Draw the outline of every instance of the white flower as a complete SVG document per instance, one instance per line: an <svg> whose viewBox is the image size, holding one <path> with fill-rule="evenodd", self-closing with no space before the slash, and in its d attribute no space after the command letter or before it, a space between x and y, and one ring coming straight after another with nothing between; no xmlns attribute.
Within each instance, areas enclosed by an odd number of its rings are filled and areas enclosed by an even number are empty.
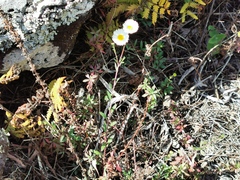
<svg viewBox="0 0 240 180"><path fill-rule="evenodd" d="M126 44L128 42L129 38L128 32L127 34L123 29L118 29L114 31L113 34L112 39L116 45L122 46Z"/></svg>
<svg viewBox="0 0 240 180"><path fill-rule="evenodd" d="M125 21L123 25L123 28L126 33L132 34L138 31L139 26L137 21L136 21L132 19L129 19Z"/></svg>

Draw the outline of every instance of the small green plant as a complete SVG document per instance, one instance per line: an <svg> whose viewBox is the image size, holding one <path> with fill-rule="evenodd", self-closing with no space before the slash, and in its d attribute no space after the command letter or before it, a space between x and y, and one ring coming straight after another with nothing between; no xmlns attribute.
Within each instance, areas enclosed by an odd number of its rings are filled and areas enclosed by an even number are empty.
<svg viewBox="0 0 240 180"><path fill-rule="evenodd" d="M76 148L79 141L81 141L81 137L78 135L77 134L75 131L75 128L77 127L71 126L70 126L68 130L68 137L70 138L71 142L74 147L75 148ZM60 137L60 143L64 143L67 142L67 137L63 135Z"/></svg>
<svg viewBox="0 0 240 180"><path fill-rule="evenodd" d="M223 41L224 38L226 38L226 35L222 33L219 33L214 26L210 25L209 24L208 29L210 38L209 38L207 46L207 50L210 50L211 49ZM214 52L214 54L218 54L219 52L219 48L216 48Z"/></svg>
<svg viewBox="0 0 240 180"><path fill-rule="evenodd" d="M108 137L107 141L102 143L101 146L101 152L102 152L112 143L115 136L116 135L110 135L112 136Z"/></svg>
<svg viewBox="0 0 240 180"><path fill-rule="evenodd" d="M148 110L152 110L153 108L157 106L158 99L161 97L160 91L155 85L151 85L151 79L153 79L149 76L146 76L142 84L138 86L140 87L139 88L143 90L144 92L143 97L146 97L148 102Z"/></svg>
<svg viewBox="0 0 240 180"><path fill-rule="evenodd" d="M176 73L172 73L174 74L172 75L168 78L167 77L163 80L165 81L162 81L160 87L162 90L163 95L166 95L171 94L172 90L174 89L172 85L172 79L178 75Z"/></svg>
<svg viewBox="0 0 240 180"><path fill-rule="evenodd" d="M98 104L98 102L96 101L98 101L94 95L88 94L86 96L86 94L83 96L78 98L77 105L77 109L78 115L77 117L82 120L85 119L86 119L92 116L92 113L95 109Z"/></svg>
<svg viewBox="0 0 240 180"><path fill-rule="evenodd" d="M90 149L84 153L83 161L89 164L88 170L87 173L88 176L92 178L89 179L95 179L96 174L100 175L99 174L97 167L97 165L101 164L100 163L100 160L102 155L103 154L99 152L99 151L91 149Z"/></svg>
<svg viewBox="0 0 240 180"><path fill-rule="evenodd" d="M163 162L164 163L159 163L156 168L158 169L158 171L154 176L154 180L169 179L170 179L171 175L173 172L174 171L172 166L170 166Z"/></svg>
<svg viewBox="0 0 240 180"><path fill-rule="evenodd" d="M135 52L137 48L138 51L145 51L145 42L141 40L139 41L137 38L133 43L129 44L126 44L126 50L129 51Z"/></svg>
<svg viewBox="0 0 240 180"><path fill-rule="evenodd" d="M152 65L153 68L156 69L164 69L165 67L164 63L166 62L166 58L163 57L163 52L162 48L164 47L164 43L160 41L152 48L153 54L153 60L154 58Z"/></svg>
<svg viewBox="0 0 240 180"><path fill-rule="evenodd" d="M123 170L122 173L125 180L132 180L133 178L133 174L134 174L132 170Z"/></svg>

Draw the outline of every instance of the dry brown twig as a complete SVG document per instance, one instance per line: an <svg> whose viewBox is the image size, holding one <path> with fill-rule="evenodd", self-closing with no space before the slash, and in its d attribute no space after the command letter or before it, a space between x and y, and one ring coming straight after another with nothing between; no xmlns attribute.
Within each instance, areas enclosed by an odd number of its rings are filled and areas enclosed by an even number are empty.
<svg viewBox="0 0 240 180"><path fill-rule="evenodd" d="M208 14L208 16L205 24L204 29L202 34L206 34L207 30L207 27L209 23L209 20L214 11L213 12L214 3L215 5L215 0L213 0L212 3L210 11ZM204 36L201 36L200 40L198 44L198 47L200 47L203 41ZM197 53L199 53L200 48L197 48Z"/></svg>
<svg viewBox="0 0 240 180"><path fill-rule="evenodd" d="M44 90L47 86L47 85L41 78L37 72L35 67L35 63L34 65L31 58L29 55L28 51L24 45L23 41L18 33L14 28L12 24L8 19L8 18L4 12L0 8L0 15L3 19L4 20L5 28L8 32L10 32L12 36L13 36L18 47L22 50L23 56L25 56L27 60L30 67L30 70L33 74L36 79L36 82L40 84Z"/></svg>
<svg viewBox="0 0 240 180"><path fill-rule="evenodd" d="M49 95L48 86L41 78L39 74L36 69L35 64L33 63L28 51L24 45L23 41L18 33L14 28L11 22L8 18L6 14L0 8L0 17L2 17L5 25L5 29L13 36L18 48L20 48L24 57L26 57L27 60L30 68L30 70L35 78L35 81L43 88L36 90L36 95L31 97L31 99L28 99L28 103L22 104L24 105L19 106L18 110L22 112L26 111L27 109L30 113L31 112L36 109L36 107L42 103L42 100L45 96L48 100L48 104L49 102L51 107L53 103L52 102ZM8 154L8 157L14 160L23 167L25 167L25 165L19 160L10 154ZM47 158L42 155L41 157L42 157L49 167L49 164L47 160ZM0 109L2 109L6 111L7 112L9 112L9 110L8 110L1 105L0 104ZM55 175L56 175L53 169L50 168ZM39 150L38 153L40 153L41 154ZM34 157L33 155L32 159ZM19 73L20 75L20 70Z"/></svg>
<svg viewBox="0 0 240 180"><path fill-rule="evenodd" d="M150 45L151 44L146 44L146 49L145 56L146 56L150 57L151 55L152 47L157 43L163 39L165 38L169 38L171 35L173 23L172 21L170 24L170 26L167 34L164 35L157 40L153 43Z"/></svg>
<svg viewBox="0 0 240 180"><path fill-rule="evenodd" d="M36 92L36 96L32 96L32 98L27 100L29 102L19 107L23 107L23 109L26 108L30 109L30 111L33 111L41 102L42 104L42 100L44 97L48 99L49 107L49 108L53 107L53 103L50 97L50 92L49 94L48 86L41 78L39 74L36 69L35 64L33 63L31 58L25 46L24 45L23 41L20 37L20 36L14 28L12 24L2 10L0 10L0 16L4 19L5 27L11 34L15 39L17 46L18 47L22 50L23 56L25 56L28 62L30 69L30 70L35 78L35 81L41 85L42 89L38 89ZM70 140L69 136L67 136L69 148L68 150L74 154L77 160L76 161L77 164L81 166L80 159L77 154ZM40 152L41 156L53 173L54 174L56 175L54 170L50 168L47 158L48 157L43 156L40 151L39 149L38 152L39 154ZM58 115L56 111L55 113L57 115ZM55 111L54 107L53 110L54 111ZM1 109L1 105L0 107Z"/></svg>
<svg viewBox="0 0 240 180"><path fill-rule="evenodd" d="M17 45L21 50L23 54L23 56L25 56L27 60L31 71L36 80L36 82L40 84L42 88L41 90L37 90L36 95L37 96L34 96L30 99L28 99L28 103L24 106L27 108L30 108L31 110L35 109L37 105L39 105L42 99L42 98L46 97L49 101L51 105L52 104L51 100L49 97L48 87L46 83L42 80L39 74L36 70L35 66L28 52L28 51L24 45L23 41L18 33L14 28L11 22L8 18L4 11L0 9L0 17L2 17L5 25L5 29L13 36ZM19 72L20 74L20 71Z"/></svg>
<svg viewBox="0 0 240 180"><path fill-rule="evenodd" d="M143 122L147 115L147 111L149 104L149 100L147 100L145 109L144 110L143 115L140 121L139 122L139 123L136 130L135 131L131 138L125 146L123 150L121 150L121 152L117 158L119 160L122 155L122 153L125 154L127 150L131 143L133 143L134 138L137 136L142 126Z"/></svg>
<svg viewBox="0 0 240 180"><path fill-rule="evenodd" d="M8 153L7 156L8 158L16 162L17 162L18 165L22 168L26 168L26 165L18 158Z"/></svg>

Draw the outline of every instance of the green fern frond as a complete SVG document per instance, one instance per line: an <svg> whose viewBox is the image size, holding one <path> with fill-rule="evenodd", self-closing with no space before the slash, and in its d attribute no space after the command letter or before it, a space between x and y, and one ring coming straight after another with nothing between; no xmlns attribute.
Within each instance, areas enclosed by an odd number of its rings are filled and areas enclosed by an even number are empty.
<svg viewBox="0 0 240 180"><path fill-rule="evenodd" d="M143 11L142 16L142 18L148 19L150 12L151 9L153 5L154 4L148 1L146 4L146 6Z"/></svg>
<svg viewBox="0 0 240 180"><path fill-rule="evenodd" d="M167 0L151 0L146 2L146 6L144 8L142 15L143 18L148 19L150 15L150 12L152 12L152 24L155 24L157 21L158 17L163 18L163 15L167 12L169 13L168 9L169 9L171 3Z"/></svg>
<svg viewBox="0 0 240 180"><path fill-rule="evenodd" d="M193 0L187 0L180 10L180 12L182 15L182 23L184 23L186 18L186 14L187 15L197 20L198 18L196 14L190 10L189 11L190 7L192 9L197 9L201 6L205 6L207 4L205 3L201 0L197 0L191 1Z"/></svg>
<svg viewBox="0 0 240 180"><path fill-rule="evenodd" d="M50 121L50 119L52 115L54 110L53 107L54 106L50 106L47 112L46 117L46 119L49 123Z"/></svg>
<svg viewBox="0 0 240 180"><path fill-rule="evenodd" d="M17 66L13 65L8 71L7 73L6 73L0 77L0 84L7 84L12 81L17 80L19 78L20 70Z"/></svg>
<svg viewBox="0 0 240 180"><path fill-rule="evenodd" d="M155 24L157 22L158 12L158 11L160 7L158 5L154 5L153 7L152 18L152 24Z"/></svg>
<svg viewBox="0 0 240 180"><path fill-rule="evenodd" d="M56 80L51 81L49 85L50 96L53 103L54 109L57 111L61 111L64 107L68 106L67 105L64 100L64 99L61 95L61 90L64 82L63 82L66 77L61 77Z"/></svg>
<svg viewBox="0 0 240 180"><path fill-rule="evenodd" d="M116 7L112 8L111 9L108 13L106 17L106 23L109 24L110 24L111 21L122 13L126 11L126 9L131 5L127 4L118 4Z"/></svg>
<svg viewBox="0 0 240 180"><path fill-rule="evenodd" d="M128 12L125 14L130 15L135 13L139 13L138 12L140 9L140 5L138 4L131 4L133 5L129 5L126 10Z"/></svg>
<svg viewBox="0 0 240 180"><path fill-rule="evenodd" d="M117 0L115 7L112 7L108 13L106 19L106 23L108 24L115 18L120 15L120 14L125 12L127 15L131 15L132 14L137 13L142 15L142 18L148 19L151 14L152 24L155 24L157 21L158 17L162 18L167 11L168 15L170 11L168 10L170 6L171 2L170 4L169 0Z"/></svg>

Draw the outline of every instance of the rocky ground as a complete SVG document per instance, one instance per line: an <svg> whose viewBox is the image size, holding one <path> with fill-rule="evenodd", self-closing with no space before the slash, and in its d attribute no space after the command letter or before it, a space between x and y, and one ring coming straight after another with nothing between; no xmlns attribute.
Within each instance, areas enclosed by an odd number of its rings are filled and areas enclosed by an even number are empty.
<svg viewBox="0 0 240 180"><path fill-rule="evenodd" d="M137 33L131 36L126 48L116 47L116 55L109 43L98 39L100 35L89 38L89 33L101 29L99 15L107 12L101 3L96 6L91 18L87 21L80 31L74 48L69 58L61 64L55 67L38 70L40 76L51 90L50 82L61 77L67 77L55 87L61 96L59 100L61 108L56 107L59 111L50 110L56 99L45 96L45 91L30 71L21 72L19 79L4 85L0 85L1 99L1 128L8 129L10 121L16 127L7 136L4 131L0 132L1 139L0 164L3 170L0 174L5 179L145 179L198 179L207 180L215 179L228 180L240 179L240 85L239 38L240 24L239 5L238 1L223 1L213 0L198 11L198 21L187 17L185 23L181 23L181 15L173 16L167 16L159 21L153 26L150 20L143 19L139 16L134 17L139 24L139 29ZM153 45L150 57L146 57L145 43ZM24 108L24 113L7 116L6 109L13 113L18 111L20 107ZM17 130L26 128L24 136L17 136ZM215 27L215 40L210 32L209 25ZM119 18L119 24L123 23L127 18L123 13ZM210 50L207 47L211 38L214 45ZM219 34L225 34L224 39L218 42ZM123 65L120 61L121 53L125 58ZM45 125L33 124L39 120ZM154 45L158 38L162 38L160 42ZM26 125L21 124L27 121L32 122ZM53 97L50 91L49 96Z"/></svg>

